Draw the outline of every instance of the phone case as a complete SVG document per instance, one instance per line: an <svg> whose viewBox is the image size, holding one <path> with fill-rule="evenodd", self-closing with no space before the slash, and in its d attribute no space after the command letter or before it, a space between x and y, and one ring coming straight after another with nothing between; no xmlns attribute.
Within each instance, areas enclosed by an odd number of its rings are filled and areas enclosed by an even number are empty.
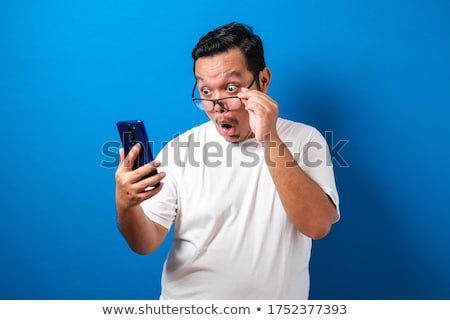
<svg viewBox="0 0 450 320"><path fill-rule="evenodd" d="M143 120L130 120L126 121L118 121L117 126L121 140L124 149L125 157L127 155L133 146L137 143L141 143L141 149L137 158L133 164L133 170L134 170L143 165L150 162L154 159L152 154L151 145L148 139L147 133L144 124ZM150 174L143 177L142 180L157 173L157 170L153 170ZM154 187L160 186L158 182Z"/></svg>

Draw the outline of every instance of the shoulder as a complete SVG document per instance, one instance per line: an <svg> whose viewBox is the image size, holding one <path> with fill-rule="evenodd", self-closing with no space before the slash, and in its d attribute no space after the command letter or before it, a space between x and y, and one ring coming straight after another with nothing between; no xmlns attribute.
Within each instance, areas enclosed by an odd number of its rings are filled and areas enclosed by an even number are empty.
<svg viewBox="0 0 450 320"><path fill-rule="evenodd" d="M301 141L322 140L322 136L318 130L314 127L310 125L303 123L290 120L282 118L279 118L277 122L277 129L280 136L283 140L291 140L293 139L297 141Z"/></svg>
<svg viewBox="0 0 450 320"><path fill-rule="evenodd" d="M186 141L192 140L194 137L196 142L197 141L202 137L206 137L210 129L210 125L211 121L208 121L194 127L174 136L173 140Z"/></svg>
<svg viewBox="0 0 450 320"><path fill-rule="evenodd" d="M163 156L170 159L175 155L177 159L182 155L196 149L207 141L210 130L210 121L201 124L185 131L184 132L175 134L171 140L167 141L162 149L159 154L161 158Z"/></svg>

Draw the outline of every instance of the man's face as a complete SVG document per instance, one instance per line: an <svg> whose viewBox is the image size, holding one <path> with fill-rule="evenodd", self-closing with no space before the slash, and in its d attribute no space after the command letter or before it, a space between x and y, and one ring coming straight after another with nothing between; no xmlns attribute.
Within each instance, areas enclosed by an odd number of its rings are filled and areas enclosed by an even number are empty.
<svg viewBox="0 0 450 320"><path fill-rule="evenodd" d="M207 99L218 99L237 95L240 90L249 86L252 81L254 76L247 68L244 55L238 48L233 48L226 52L212 56L198 58L195 64L195 72L200 98ZM219 133L229 142L239 142L254 136L249 124L249 115L244 106L244 101L241 107L235 110L226 110L221 108L217 103L212 111L205 111L207 115L216 126ZM256 83L250 88L255 89Z"/></svg>

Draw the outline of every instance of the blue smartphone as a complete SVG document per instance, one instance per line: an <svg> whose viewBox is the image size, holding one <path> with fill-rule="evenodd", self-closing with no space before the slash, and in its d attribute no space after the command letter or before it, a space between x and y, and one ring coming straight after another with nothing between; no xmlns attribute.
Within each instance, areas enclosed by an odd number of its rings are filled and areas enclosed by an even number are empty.
<svg viewBox="0 0 450 320"><path fill-rule="evenodd" d="M143 165L153 161L153 156L150 143L148 139L147 133L144 124L143 120L129 120L127 121L118 121L117 126L121 140L124 151L126 157L133 146L137 143L141 143L141 149L139 153L137 158L133 164L133 171ZM142 178L143 179L158 174L156 169L147 175ZM159 182L152 187L157 187L161 184Z"/></svg>

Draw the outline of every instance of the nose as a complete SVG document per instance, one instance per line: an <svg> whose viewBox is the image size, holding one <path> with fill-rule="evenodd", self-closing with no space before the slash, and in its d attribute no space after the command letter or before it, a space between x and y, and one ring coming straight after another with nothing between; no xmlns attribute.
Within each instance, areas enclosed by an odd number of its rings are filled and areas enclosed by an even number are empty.
<svg viewBox="0 0 450 320"><path fill-rule="evenodd" d="M213 106L213 111L217 113L223 113L228 111L220 101L215 101L214 108Z"/></svg>

